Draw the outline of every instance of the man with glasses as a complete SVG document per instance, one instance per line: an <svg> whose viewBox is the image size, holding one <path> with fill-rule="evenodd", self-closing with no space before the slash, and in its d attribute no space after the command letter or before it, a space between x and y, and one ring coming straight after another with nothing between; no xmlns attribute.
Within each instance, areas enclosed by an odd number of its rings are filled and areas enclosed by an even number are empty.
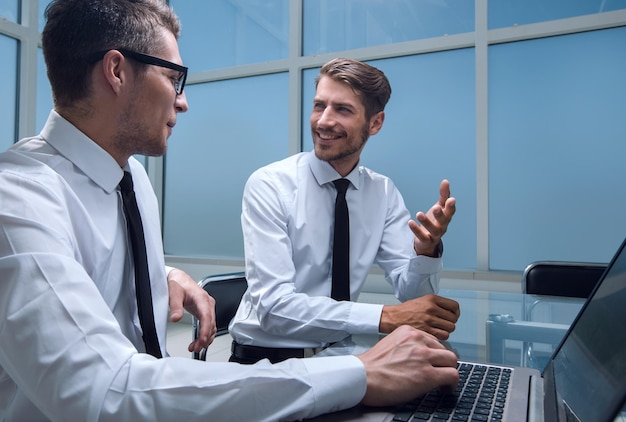
<svg viewBox="0 0 626 422"><path fill-rule="evenodd" d="M39 136L21 140L0 157L0 420L134 421L151 420L177 421L236 420L271 421L301 419L363 403L373 405L388 405L408 400L436 386L454 386L458 380L455 355L445 350L434 337L407 327L400 328L363 355L287 361L275 366L264 362L251 367L232 363L208 363L166 355L166 319L180 320L184 308L201 320L202 333L188 348L193 352L209 345L215 333L214 302L185 272L164 266L157 201L144 169L132 155L162 156L179 114L189 109L183 90L187 71L178 52L179 21L163 0L53 0L47 8L42 43L55 106ZM396 378L397 385L388 385L389 378Z"/></svg>

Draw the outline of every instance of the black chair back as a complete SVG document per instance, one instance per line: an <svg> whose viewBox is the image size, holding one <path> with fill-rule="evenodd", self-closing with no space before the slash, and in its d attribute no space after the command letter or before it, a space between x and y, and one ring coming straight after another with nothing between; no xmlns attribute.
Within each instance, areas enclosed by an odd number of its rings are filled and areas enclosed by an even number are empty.
<svg viewBox="0 0 626 422"><path fill-rule="evenodd" d="M524 272L522 279L524 293L542 295L547 295L582 298L587 298L597 283L607 267L607 264L599 263L571 262L545 261L540 261L529 264Z"/></svg>
<svg viewBox="0 0 626 422"><path fill-rule="evenodd" d="M237 310L243 295L247 288L247 283L244 272L231 273L207 276L200 281L199 285L215 299L215 307L217 331L217 336L228 333L228 327ZM199 333L199 321L194 317L192 320L193 339L195 340ZM205 360L206 351L204 350L199 353L193 353L192 356L195 359Z"/></svg>

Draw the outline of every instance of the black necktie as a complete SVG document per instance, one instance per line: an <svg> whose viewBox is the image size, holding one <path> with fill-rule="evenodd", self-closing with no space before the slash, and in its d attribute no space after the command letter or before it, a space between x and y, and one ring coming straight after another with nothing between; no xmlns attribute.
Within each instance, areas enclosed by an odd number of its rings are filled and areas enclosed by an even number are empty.
<svg viewBox="0 0 626 422"><path fill-rule="evenodd" d="M143 333L143 338L146 349L146 352L158 358L162 357L159 345L154 319L151 290L143 227L134 192L132 177L130 173L125 171L122 180L119 185L121 190L124 210L134 259L135 283L137 305L139 318Z"/></svg>
<svg viewBox="0 0 626 422"><path fill-rule="evenodd" d="M350 281L349 258L349 217L347 204L345 196L348 187L350 183L348 179L338 179L333 182L337 190L337 195L335 205L335 217L332 268L332 286L331 297L339 301L343 300L350 301Z"/></svg>

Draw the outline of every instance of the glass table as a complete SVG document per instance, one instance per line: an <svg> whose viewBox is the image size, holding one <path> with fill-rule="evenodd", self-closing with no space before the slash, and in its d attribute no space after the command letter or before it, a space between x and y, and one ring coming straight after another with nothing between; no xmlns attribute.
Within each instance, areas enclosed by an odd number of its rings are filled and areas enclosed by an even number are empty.
<svg viewBox="0 0 626 422"><path fill-rule="evenodd" d="M553 351L559 344L584 304L585 299L506 293L449 289L440 291L441 295L457 300L460 304L461 314L455 330L444 344L458 354L459 360L508 365L532 367L542 371ZM328 356L352 354L359 354L367 350L382 337L378 335L353 335L327 348L315 356ZM363 421L369 420L380 421L379 415L386 415L384 411L357 406L351 409L321 416L312 420L328 422ZM626 422L626 405L613 421Z"/></svg>
<svg viewBox="0 0 626 422"><path fill-rule="evenodd" d="M449 289L442 289L439 294L454 299L460 303L461 315L456 325L456 329L444 344L458 355L460 360L479 362L532 367L542 370L554 349L559 344L584 303L583 299L496 292ZM370 348L381 337L377 335L354 335L336 343L316 356L359 354Z"/></svg>

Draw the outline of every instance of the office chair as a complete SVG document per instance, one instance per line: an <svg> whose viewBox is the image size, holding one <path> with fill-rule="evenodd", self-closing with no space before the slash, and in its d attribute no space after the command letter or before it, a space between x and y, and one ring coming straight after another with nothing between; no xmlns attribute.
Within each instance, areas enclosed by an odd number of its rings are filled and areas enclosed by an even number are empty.
<svg viewBox="0 0 626 422"><path fill-rule="evenodd" d="M554 296L583 299L588 297L609 264L597 263L553 261L537 261L530 264L525 268L521 280L523 293L536 296L525 296L522 311L522 318L519 322L509 315L494 315L486 322L487 330L487 354L490 361L496 363L512 363L507 361L505 344L508 340L521 342L521 365L543 370L551 354L551 350L555 347L568 330L569 325L552 321L554 316L558 317L563 309L558 310L539 306L545 301L540 296ZM551 322L545 322L537 321L541 310L546 313ZM545 344L549 347L539 347Z"/></svg>
<svg viewBox="0 0 626 422"><path fill-rule="evenodd" d="M525 269L522 276L522 291L527 294L556 296L574 298L587 298L590 294L609 264L599 263L564 261L536 261L528 265ZM542 369L549 356L540 357L540 354L534 351L533 342L525 341L522 347L523 359L526 359L526 364ZM525 302L523 311L525 321L533 321L533 311L542 302L541 298L536 298L529 304ZM562 329L563 336L566 330Z"/></svg>
<svg viewBox="0 0 626 422"><path fill-rule="evenodd" d="M522 278L522 289L523 293L540 295L549 295L566 297L587 298L606 269L608 264L602 263L570 262L559 261L539 261L529 264L525 269Z"/></svg>
<svg viewBox="0 0 626 422"><path fill-rule="evenodd" d="M212 275L203 278L198 284L215 299L215 309L217 330L216 337L228 333L228 326L237 311L240 301L247 288L247 283L244 271L224 274ZM196 340L199 334L200 324L198 320L192 316L192 326L193 340ZM206 348L198 353L192 352L192 358L199 360L206 360Z"/></svg>

